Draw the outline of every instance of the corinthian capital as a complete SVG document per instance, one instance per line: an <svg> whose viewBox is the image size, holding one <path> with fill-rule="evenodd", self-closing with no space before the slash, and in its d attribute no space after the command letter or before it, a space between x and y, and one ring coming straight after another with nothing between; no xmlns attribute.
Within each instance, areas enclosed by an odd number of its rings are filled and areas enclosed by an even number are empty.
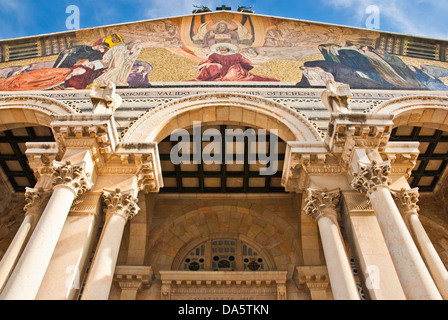
<svg viewBox="0 0 448 320"><path fill-rule="evenodd" d="M339 204L340 200L340 190L338 189L330 191L309 189L307 191L307 203L304 209L305 213L315 219L317 219L326 214L336 215L336 210Z"/></svg>
<svg viewBox="0 0 448 320"><path fill-rule="evenodd" d="M417 203L419 199L419 195L418 188L409 189L409 190L403 188L399 190L392 190L391 193L394 198L398 203L400 208L400 211L404 213L405 214L413 213L417 213L419 211L419 207Z"/></svg>
<svg viewBox="0 0 448 320"><path fill-rule="evenodd" d="M57 186L59 185L64 186L72 190L76 195L80 195L87 191L91 188L93 184L89 178L90 174L86 173L85 167L84 163L72 165L70 161L65 162L65 163L54 161L53 166L53 186Z"/></svg>
<svg viewBox="0 0 448 320"><path fill-rule="evenodd" d="M43 211L48 200L51 192L47 190L40 188L39 189L33 188L26 188L25 197L26 205L24 206L24 210L26 215L32 214L36 215L40 215Z"/></svg>
<svg viewBox="0 0 448 320"><path fill-rule="evenodd" d="M359 163L359 170L357 174L354 178L351 184L354 189L366 193L368 197L370 193L376 188L381 186L385 187L389 187L389 180L388 176L391 172L391 168L390 161L379 163L372 161L372 163Z"/></svg>
<svg viewBox="0 0 448 320"><path fill-rule="evenodd" d="M131 219L137 214L140 209L137 205L138 199L134 197L131 191L123 192L118 188L114 190L109 190L105 189L103 192L103 196L104 202L106 206L105 212L107 215L112 214L117 214L121 216L126 220Z"/></svg>

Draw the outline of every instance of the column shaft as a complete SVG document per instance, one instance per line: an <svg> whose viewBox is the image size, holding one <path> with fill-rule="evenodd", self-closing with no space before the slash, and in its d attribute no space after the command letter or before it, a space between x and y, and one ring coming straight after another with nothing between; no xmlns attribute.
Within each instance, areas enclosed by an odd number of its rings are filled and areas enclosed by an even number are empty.
<svg viewBox="0 0 448 320"><path fill-rule="evenodd" d="M120 246L124 229L127 221L123 216L116 214L111 214L106 218L106 222L104 226L97 252L93 261L82 296L82 300L106 300L108 299L112 283Z"/></svg>
<svg viewBox="0 0 448 320"><path fill-rule="evenodd" d="M337 300L358 300L360 299L357 288L350 265L345 250L340 233L338 225L333 222L331 218L324 216L318 219L318 224L326 261L329 276L334 299Z"/></svg>
<svg viewBox="0 0 448 320"><path fill-rule="evenodd" d="M317 221L328 271L334 300L360 300L360 298L350 264L349 260L346 254L341 233L340 234L339 225L337 221L337 211L336 209L340 202L340 190L334 190L330 191L307 189L307 204L304 209L305 212Z"/></svg>
<svg viewBox="0 0 448 320"><path fill-rule="evenodd" d="M26 300L35 298L49 263L71 206L76 195L72 189L62 186L56 187L46 207L15 268L3 290L0 299Z"/></svg>
<svg viewBox="0 0 448 320"><path fill-rule="evenodd" d="M1 292L6 283L13 269L16 264L25 245L27 240L35 226L39 218L35 215L26 215L19 229L14 237L5 254L0 262L0 292Z"/></svg>
<svg viewBox="0 0 448 320"><path fill-rule="evenodd" d="M134 196L134 191L129 191L122 193L118 187L115 191L105 190L103 194L104 201L107 207L106 211L106 220L96 253L90 270L82 296L82 300L108 300L114 276L119 250L125 226L128 220L133 218L140 209L136 204L138 200Z"/></svg>
<svg viewBox="0 0 448 320"><path fill-rule="evenodd" d="M398 274L403 288L408 299L414 299L418 300L429 299L442 299L410 235L398 209L389 190L386 186L381 187L373 188L370 192L370 200L382 231L392 259L396 268Z"/></svg>
<svg viewBox="0 0 448 320"><path fill-rule="evenodd" d="M408 215L407 216L408 223L412 234L424 260L443 299L448 300L448 272L434 247L426 232L423 227L417 214L413 213Z"/></svg>

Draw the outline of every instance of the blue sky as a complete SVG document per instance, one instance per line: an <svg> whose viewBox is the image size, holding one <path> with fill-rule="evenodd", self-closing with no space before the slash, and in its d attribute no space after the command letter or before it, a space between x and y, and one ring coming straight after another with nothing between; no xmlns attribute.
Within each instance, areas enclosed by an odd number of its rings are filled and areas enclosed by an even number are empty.
<svg viewBox="0 0 448 320"><path fill-rule="evenodd" d="M213 11L218 6L225 4L236 11L238 6L254 6L255 13L269 15L366 28L366 22L371 14L366 13L367 6L374 5L379 9L379 30L413 35L448 40L448 1L444 0L284 0L242 0L238 1L232 0L223 1L207 0L108 0L0 0L0 39L15 38L63 31L67 30L66 21L69 16L66 12L66 8L70 5L76 5L80 12L80 29L143 20L191 14L194 5L208 5Z"/></svg>

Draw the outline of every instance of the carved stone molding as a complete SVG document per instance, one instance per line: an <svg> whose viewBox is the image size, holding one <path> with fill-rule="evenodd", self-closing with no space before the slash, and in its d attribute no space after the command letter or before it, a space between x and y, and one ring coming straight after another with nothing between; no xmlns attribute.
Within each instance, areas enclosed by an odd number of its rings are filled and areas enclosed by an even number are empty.
<svg viewBox="0 0 448 320"><path fill-rule="evenodd" d="M51 194L50 190L45 190L41 188L38 189L34 188L28 188L27 186L25 193L25 198L26 204L24 207L25 215L33 214L36 215L41 215L48 201Z"/></svg>
<svg viewBox="0 0 448 320"><path fill-rule="evenodd" d="M391 165L391 173L395 175L402 175L407 179L411 176L413 168L414 168L417 162L420 152L418 148L420 144L417 142L388 142L384 152L381 155L384 160L389 160Z"/></svg>
<svg viewBox="0 0 448 320"><path fill-rule="evenodd" d="M178 299L233 299L238 300L245 299L249 300L258 299L269 299L286 300L286 291L287 271L239 271L231 272L197 271L193 272L185 271L160 271L162 284L161 289L161 300Z"/></svg>
<svg viewBox="0 0 448 320"><path fill-rule="evenodd" d="M57 142L26 142L26 149L25 153L27 157L30 168L32 169L37 179L44 174L52 174L52 165L54 160L58 160L62 157L61 150L60 150Z"/></svg>
<svg viewBox="0 0 448 320"><path fill-rule="evenodd" d="M76 195L81 195L92 188L93 184L90 178L90 174L86 172L85 167L85 163L83 162L79 164L73 164L69 161L62 163L64 162L53 161L53 183L54 187L62 185L72 190Z"/></svg>
<svg viewBox="0 0 448 320"><path fill-rule="evenodd" d="M416 204L419 200L419 193L418 188L408 189L403 188L399 190L390 190L393 197L398 204L401 212L405 214L416 214L419 210L419 206Z"/></svg>
<svg viewBox="0 0 448 320"><path fill-rule="evenodd" d="M355 148L368 149L376 149L382 154L389 140L393 127L393 115L389 114L367 114L350 112L352 113L332 113L325 141L333 154L339 158L342 167L347 168L352 160Z"/></svg>
<svg viewBox="0 0 448 320"><path fill-rule="evenodd" d="M103 166L115 149L119 142L119 136L116 127L113 115L109 114L74 114L72 115L56 116L51 125L55 134L56 141L65 148L83 148L90 149L95 164L99 167Z"/></svg>
<svg viewBox="0 0 448 320"><path fill-rule="evenodd" d="M385 187L389 188L390 181L388 176L389 176L391 172L391 168L390 161L386 161L381 163L377 163L376 161L372 161L372 163L359 163L359 169L357 173L352 181L351 186L356 190L365 193L369 197L370 193L374 190L379 187Z"/></svg>
<svg viewBox="0 0 448 320"><path fill-rule="evenodd" d="M101 197L101 193L97 192L87 192L80 196L75 199L70 209L70 214L71 216L94 215L99 214L98 209L101 205L100 201Z"/></svg>
<svg viewBox="0 0 448 320"><path fill-rule="evenodd" d="M340 201L340 190L338 189L329 191L325 190L318 190L308 189L307 192L306 206L304 208L305 213L314 219L318 219L324 215L336 216L337 209L339 205Z"/></svg>
<svg viewBox="0 0 448 320"><path fill-rule="evenodd" d="M108 172L112 170L125 171L136 174L138 182L138 188L145 193L157 193L163 185L162 172L157 143L127 143L118 145L114 157L120 157L120 164L114 168L110 167L107 168Z"/></svg>
<svg viewBox="0 0 448 320"><path fill-rule="evenodd" d="M354 191L350 192L343 192L343 197L342 195L344 210L341 211L351 216L355 215L360 216L373 216L375 215L371 204L367 197L364 194Z"/></svg>
<svg viewBox="0 0 448 320"><path fill-rule="evenodd" d="M114 190L109 190L105 189L103 192L103 196L104 202L106 206L105 213L107 215L114 215L114 214L122 216L126 221L132 219L138 213L140 209L137 205L138 199L133 196L134 191L127 191L123 192L118 188Z"/></svg>
<svg viewBox="0 0 448 320"><path fill-rule="evenodd" d="M315 176L335 176L344 174L344 170L339 164L337 158L330 153L323 142L288 142L288 144L284 164L282 180L282 186L289 192L301 192L307 189L310 181L310 177Z"/></svg>
<svg viewBox="0 0 448 320"><path fill-rule="evenodd" d="M308 291L310 295L312 300L324 300L329 298L326 293L327 289L330 288L330 281L328 273L326 266L297 266L294 271L293 278L299 288L304 288Z"/></svg>
<svg viewBox="0 0 448 320"><path fill-rule="evenodd" d="M150 287L154 278L154 274L151 266L131 266L124 265L116 267L114 277L114 281L117 282L122 291L121 299L135 299L139 291L146 289Z"/></svg>
<svg viewBox="0 0 448 320"><path fill-rule="evenodd" d="M297 110L270 100L254 96L244 94L219 92L210 94L211 93L193 95L160 105L150 109L137 120L131 127L127 129L122 141L128 142L133 141L143 142L144 141L155 141L156 129L160 124L167 123L179 114L195 109L209 107L234 106L240 108L251 110L255 110L280 120L295 134L298 140L317 141L321 141L322 137L316 128L302 115Z"/></svg>

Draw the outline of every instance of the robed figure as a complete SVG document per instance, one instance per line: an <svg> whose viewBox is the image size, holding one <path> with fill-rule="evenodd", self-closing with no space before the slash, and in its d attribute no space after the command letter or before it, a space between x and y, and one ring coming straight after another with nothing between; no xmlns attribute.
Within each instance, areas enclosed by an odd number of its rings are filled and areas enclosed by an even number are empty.
<svg viewBox="0 0 448 320"><path fill-rule="evenodd" d="M230 44L222 44L218 44L212 47L212 52L205 60L201 61L198 67L197 67L200 71L199 75L190 81L263 81L278 82L279 80L263 76L253 74L249 71L258 66L239 53L237 47Z"/></svg>

